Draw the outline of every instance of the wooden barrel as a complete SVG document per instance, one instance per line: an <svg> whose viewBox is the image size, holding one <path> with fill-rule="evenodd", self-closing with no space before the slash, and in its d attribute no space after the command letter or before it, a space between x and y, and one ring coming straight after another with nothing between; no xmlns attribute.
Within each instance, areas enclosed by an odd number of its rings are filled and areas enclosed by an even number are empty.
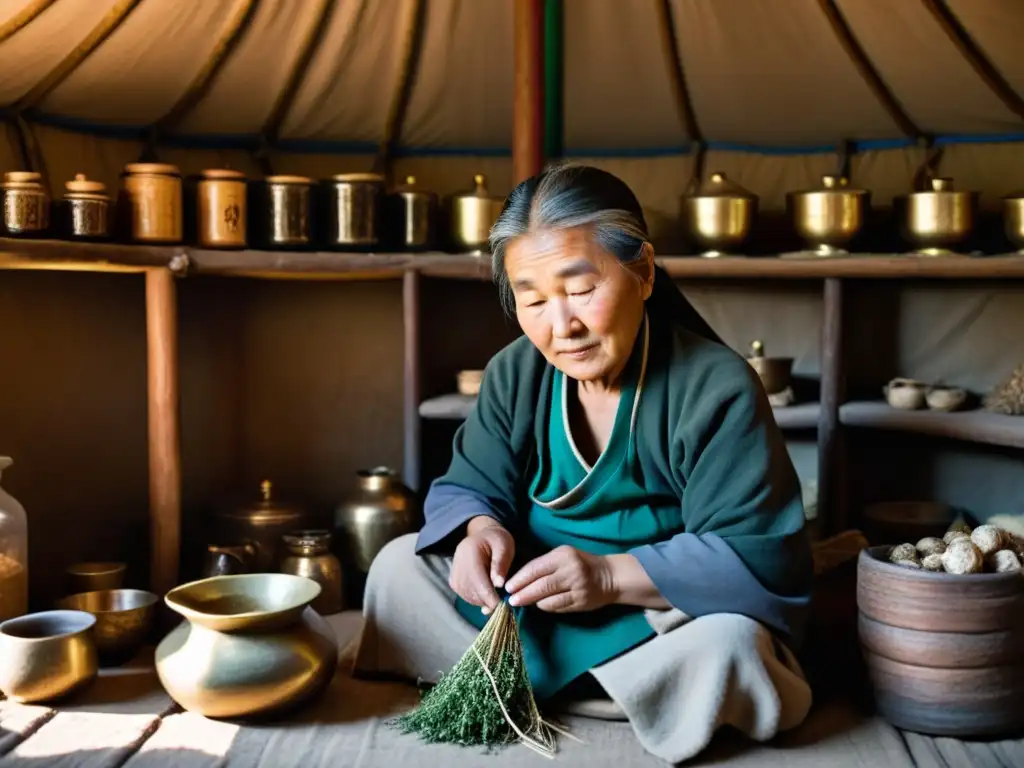
<svg viewBox="0 0 1024 768"><path fill-rule="evenodd" d="M863 550L858 559L857 599L859 637L877 709L880 715L897 727L929 735L963 737L989 737L1015 734L1024 731L1024 579L1023 573L957 575L909 569L887 561L890 546L881 546Z"/></svg>

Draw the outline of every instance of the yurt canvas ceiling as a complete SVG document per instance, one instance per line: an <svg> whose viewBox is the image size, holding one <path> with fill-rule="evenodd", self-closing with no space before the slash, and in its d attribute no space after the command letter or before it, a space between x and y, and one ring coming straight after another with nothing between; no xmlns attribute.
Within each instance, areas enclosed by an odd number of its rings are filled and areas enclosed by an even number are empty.
<svg viewBox="0 0 1024 768"><path fill-rule="evenodd" d="M369 166L386 130L412 39L417 38L408 103L397 139L399 165L426 175L440 192L464 186L477 168L490 173L495 191L507 192L513 112L513 3L509 0L1 0L0 5L0 98L29 128L54 186L80 170L114 181L122 163L137 159L146 136L157 136L161 155L192 172L217 160L257 172L249 151L269 134L276 168L323 175ZM1024 3L1007 0L669 0L667 16L660 0L562 0L564 155L594 159L622 173L653 208L670 207L689 179L694 141L708 148L707 162L728 171L772 204L836 166L836 147L853 141L855 179L882 199L905 190L924 156L923 137L944 148L941 172L990 196L1024 185L1024 165L1018 143L1024 137L1024 59L1015 53L1024 33ZM20 165L16 131L0 156L3 165ZM664 44L665 18L670 19L675 46ZM672 70L682 73L683 98Z"/></svg>

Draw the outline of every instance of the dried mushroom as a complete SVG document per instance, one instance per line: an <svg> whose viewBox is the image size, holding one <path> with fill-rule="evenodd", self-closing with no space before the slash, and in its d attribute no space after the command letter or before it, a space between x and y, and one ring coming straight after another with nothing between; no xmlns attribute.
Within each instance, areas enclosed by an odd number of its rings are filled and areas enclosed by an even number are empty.
<svg viewBox="0 0 1024 768"><path fill-rule="evenodd" d="M1004 548L1006 542L1002 531L998 528L992 525L981 525L973 530L970 537L975 546L981 551L983 555L989 555Z"/></svg>
<svg viewBox="0 0 1024 768"><path fill-rule="evenodd" d="M946 545L941 539L934 537L926 537L918 541L916 545L916 549L919 555L923 557L930 555L940 555L946 550Z"/></svg>
<svg viewBox="0 0 1024 768"><path fill-rule="evenodd" d="M984 557L981 551L972 543L968 540L958 538L946 551L942 556L943 567L947 573L956 574L982 573L984 566Z"/></svg>
<svg viewBox="0 0 1024 768"><path fill-rule="evenodd" d="M893 562L908 561L916 562L918 560L916 547L912 544L904 543L893 547L889 555L889 559Z"/></svg>
<svg viewBox="0 0 1024 768"><path fill-rule="evenodd" d="M969 538L971 534L967 531L959 530L950 530L943 536L943 541L947 546L954 540L958 538Z"/></svg>
<svg viewBox="0 0 1024 768"><path fill-rule="evenodd" d="M991 570L997 573L1003 573L1021 570L1021 562L1015 553L1008 549L1005 549L994 552L988 559L987 564Z"/></svg>
<svg viewBox="0 0 1024 768"><path fill-rule="evenodd" d="M941 553L933 553L924 557L921 562L922 568L925 570L937 572L944 570Z"/></svg>
<svg viewBox="0 0 1024 768"><path fill-rule="evenodd" d="M924 537L915 544L908 542L901 543L891 548L888 554L889 561L901 567L954 574L1005 573L1024 570L1024 539L995 524L980 525L973 529L962 523L957 523L940 539L936 537Z"/></svg>

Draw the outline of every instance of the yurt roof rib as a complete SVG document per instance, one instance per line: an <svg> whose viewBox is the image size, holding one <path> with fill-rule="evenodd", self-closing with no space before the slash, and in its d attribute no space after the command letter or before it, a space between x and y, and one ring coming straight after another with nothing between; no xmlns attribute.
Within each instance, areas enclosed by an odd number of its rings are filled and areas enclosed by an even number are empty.
<svg viewBox="0 0 1024 768"><path fill-rule="evenodd" d="M145 139L154 125L161 127L159 143L177 147L255 149L269 139L283 151L371 154L389 150L396 156L508 156L512 79L510 5L448 0L354 0L296 4L291 0L238 0L232 3L181 2L126 0L26 0L0 23L0 36L13 29L0 52L0 95L32 122L110 138ZM1017 65L1011 41L1024 32L1024 14L997 0L925 0L893 4L887 0L793 0L789 13L779 13L776 0L748 0L749 19L708 0L660 0L641 11L618 0L566 0L565 156L583 157L652 157L690 154L696 149L778 155L841 153L847 138L854 151L908 148L934 133L934 144L1024 142L1024 67ZM419 73L402 46L381 44L404 34L418 36ZM92 30L69 54L63 46L80 27ZM658 52L650 43L657 24L665 34L666 18L671 28ZM155 30L181 45L152 45ZM49 48L25 55L44 39ZM25 57L24 73L10 66ZM626 62L630 72L611 77ZM608 146L615 137L631 146Z"/></svg>

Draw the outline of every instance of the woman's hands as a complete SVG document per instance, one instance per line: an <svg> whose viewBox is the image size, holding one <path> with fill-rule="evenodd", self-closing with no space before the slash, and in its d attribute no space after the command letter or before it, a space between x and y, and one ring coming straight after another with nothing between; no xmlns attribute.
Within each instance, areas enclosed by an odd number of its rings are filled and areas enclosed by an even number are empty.
<svg viewBox="0 0 1024 768"><path fill-rule="evenodd" d="M500 599L495 589L503 586L515 552L515 543L511 533L498 522L486 516L473 518L468 524L466 537L460 542L455 551L449 578L450 587L466 602L481 607L484 614L488 615L497 607Z"/></svg>
<svg viewBox="0 0 1024 768"><path fill-rule="evenodd" d="M527 563L508 581L506 588L512 595L509 602L513 606L535 605L541 610L558 613L588 611L597 609L617 601L618 595L614 562L610 557L595 555L567 546L560 546L550 552Z"/></svg>

